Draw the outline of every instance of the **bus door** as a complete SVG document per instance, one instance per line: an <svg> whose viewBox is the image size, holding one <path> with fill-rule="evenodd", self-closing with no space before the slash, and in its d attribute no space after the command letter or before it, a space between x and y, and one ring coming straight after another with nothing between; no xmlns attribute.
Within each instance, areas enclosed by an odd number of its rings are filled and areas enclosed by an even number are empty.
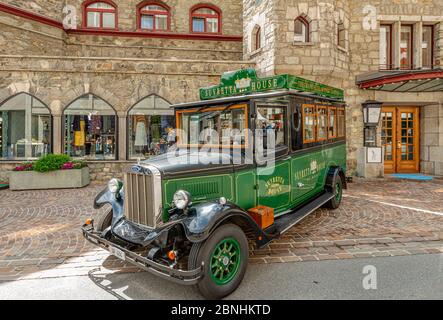
<svg viewBox="0 0 443 320"><path fill-rule="evenodd" d="M293 135L298 138L292 140L292 147L293 153L291 159L291 186L291 197L293 205L297 205L316 192L319 185L319 181L322 179L321 175L324 170L324 158L322 150L318 143L320 141L327 140L327 107L317 106L311 102L305 101L302 103L296 103L292 121L293 123Z"/></svg>
<svg viewBox="0 0 443 320"><path fill-rule="evenodd" d="M258 204L274 208L276 213L286 210L290 204L290 159L288 155L289 150L288 146L289 140L289 128L287 119L289 104L281 103L275 104L257 103L255 109L255 117L257 134L263 138L257 140L255 146L255 153L262 143L258 140L263 140L263 148L265 152L270 151L271 142L269 142L271 137L275 137L275 153L274 165L268 159L266 163L260 163L257 160L257 176L258 188L257 192ZM271 154L268 152L267 157Z"/></svg>

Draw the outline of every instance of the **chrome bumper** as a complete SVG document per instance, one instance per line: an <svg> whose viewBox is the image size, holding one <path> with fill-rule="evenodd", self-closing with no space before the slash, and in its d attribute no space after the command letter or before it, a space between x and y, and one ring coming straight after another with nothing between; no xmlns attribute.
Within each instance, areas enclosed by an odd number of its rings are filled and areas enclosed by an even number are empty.
<svg viewBox="0 0 443 320"><path fill-rule="evenodd" d="M156 262L124 248L116 244L101 237L101 233L95 232L91 225L83 225L82 230L83 236L90 242L108 251L109 251L110 246L122 251L126 254L126 261L144 270L167 280L177 283L187 285L193 285L199 282L203 273L203 264L200 268L186 271L172 268Z"/></svg>

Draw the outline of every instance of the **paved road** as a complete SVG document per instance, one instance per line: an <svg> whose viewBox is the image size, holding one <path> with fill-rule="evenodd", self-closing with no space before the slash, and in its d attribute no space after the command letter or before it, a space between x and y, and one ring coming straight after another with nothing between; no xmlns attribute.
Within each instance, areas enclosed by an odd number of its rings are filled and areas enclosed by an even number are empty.
<svg viewBox="0 0 443 320"><path fill-rule="evenodd" d="M259 265L250 265L242 286L229 299L443 299L443 254L430 254L408 256L359 259ZM201 298L195 289L177 285L164 281L146 273L132 273L130 274L111 274L104 276L82 276L6 282L0 283L0 300L7 299L119 299L197 299ZM362 269L367 265L375 266L377 271L377 290L365 290L362 283L365 276ZM109 288L104 289L95 284L92 278Z"/></svg>

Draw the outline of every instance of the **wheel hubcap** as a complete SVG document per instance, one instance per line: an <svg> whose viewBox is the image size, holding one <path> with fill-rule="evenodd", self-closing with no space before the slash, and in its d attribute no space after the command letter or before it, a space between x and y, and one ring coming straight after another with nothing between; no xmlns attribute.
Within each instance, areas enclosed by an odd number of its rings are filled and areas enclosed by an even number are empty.
<svg viewBox="0 0 443 320"><path fill-rule="evenodd" d="M218 244L216 246L212 254L211 259L210 269L211 277L214 282L219 285L223 285L228 283L234 278L238 271L240 264L240 255L241 251L240 249L240 245L236 239L232 238L228 238L223 240Z"/></svg>
<svg viewBox="0 0 443 320"><path fill-rule="evenodd" d="M337 183L336 186L336 191L335 198L337 202L340 202L341 201L342 193L342 189L340 183Z"/></svg>

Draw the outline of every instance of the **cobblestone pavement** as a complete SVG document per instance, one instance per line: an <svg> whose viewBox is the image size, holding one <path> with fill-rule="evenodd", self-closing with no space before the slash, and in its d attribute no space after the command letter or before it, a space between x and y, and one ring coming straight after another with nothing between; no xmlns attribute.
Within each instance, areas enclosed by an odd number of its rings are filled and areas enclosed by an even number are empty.
<svg viewBox="0 0 443 320"><path fill-rule="evenodd" d="M342 206L334 212L321 208L294 227L281 237L262 249L251 248L250 263L266 263L340 259L436 253L443 252L443 180L437 179L430 182L421 182L387 179L377 179L371 180L355 179L346 192ZM97 248L85 241L80 231L80 227L86 218L98 214L92 207L92 199L103 187L94 185L80 190L61 190L24 192L0 191L0 281L20 279L42 278L85 275L93 269L100 268L99 273L127 272L141 272L138 268L126 264L109 255L106 251Z"/></svg>

